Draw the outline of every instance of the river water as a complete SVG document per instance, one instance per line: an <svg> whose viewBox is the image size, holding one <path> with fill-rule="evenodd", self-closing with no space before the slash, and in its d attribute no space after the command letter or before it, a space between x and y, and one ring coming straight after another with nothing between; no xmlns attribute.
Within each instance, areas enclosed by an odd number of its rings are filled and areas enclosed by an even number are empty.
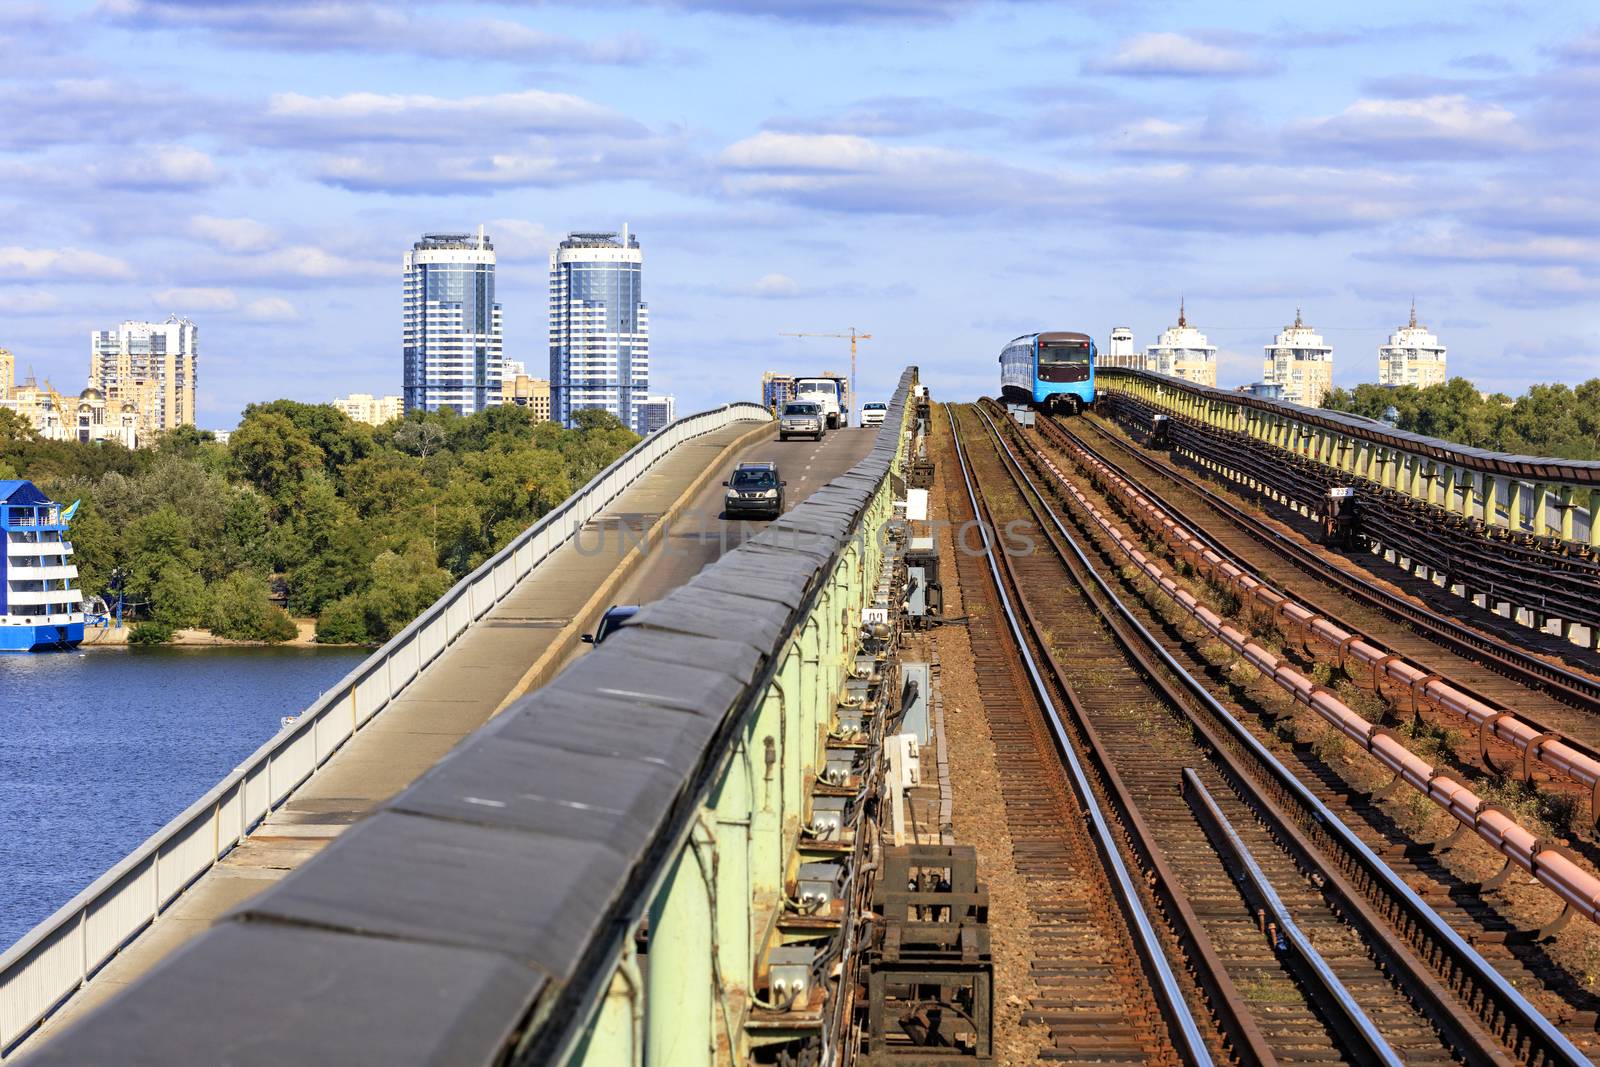
<svg viewBox="0 0 1600 1067"><path fill-rule="evenodd" d="M365 657L364 649L236 648L96 649L69 653L0 655L0 949L10 945L210 788L279 729L281 716L299 713Z"/></svg>

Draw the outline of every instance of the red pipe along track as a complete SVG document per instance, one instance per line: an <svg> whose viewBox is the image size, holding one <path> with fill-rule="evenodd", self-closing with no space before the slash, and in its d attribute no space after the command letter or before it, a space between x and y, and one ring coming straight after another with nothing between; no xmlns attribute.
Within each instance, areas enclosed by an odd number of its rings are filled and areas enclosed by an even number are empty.
<svg viewBox="0 0 1600 1067"><path fill-rule="evenodd" d="M1245 658L1248 662L1349 739L1357 743L1402 779L1451 815L1508 860L1547 887L1576 912L1600 924L1600 878L1582 867L1565 848L1522 827L1502 808L1478 796L1471 789L1408 750L1388 729L1366 720L1325 687L1315 683L1200 602L1126 536L1036 447L1031 453L1143 574L1202 626Z"/></svg>
<svg viewBox="0 0 1600 1067"><path fill-rule="evenodd" d="M1127 480L1063 434L1052 438L1069 450L1122 500L1178 546L1181 554L1215 581L1231 586L1246 604L1258 605L1289 623L1297 632L1316 638L1338 654L1340 667L1348 668L1353 662L1369 669L1374 689L1385 679L1411 692L1414 708L1421 699L1462 718L1478 737L1480 752L1487 755L1487 740L1495 737L1519 751L1525 780L1534 761L1584 784L1590 791L1592 817L1600 821L1600 754L1513 711L1482 700L1304 606L1220 555Z"/></svg>

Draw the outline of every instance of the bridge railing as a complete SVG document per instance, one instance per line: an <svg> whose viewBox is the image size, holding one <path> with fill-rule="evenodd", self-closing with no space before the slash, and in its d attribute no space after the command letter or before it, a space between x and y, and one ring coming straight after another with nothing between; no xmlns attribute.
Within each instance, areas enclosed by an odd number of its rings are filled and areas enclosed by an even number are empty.
<svg viewBox="0 0 1600 1067"><path fill-rule="evenodd" d="M774 1040L773 1031L747 1028L767 950L787 938L778 927L818 779L830 760L829 739L866 606L873 605L897 488L903 485L914 368L907 369L869 456L680 588L640 611L633 622L467 739L432 769L293 873L236 909L176 955L40 1048L35 1066L108 1061L132 1047L150 1062L406 1064L667 1064L744 1062L753 1040ZM831 981L826 953L811 963L817 983Z"/></svg>
<svg viewBox="0 0 1600 1067"><path fill-rule="evenodd" d="M1152 372L1107 367L1096 372L1104 388L1127 393L1161 409L1189 416L1213 427L1241 433L1463 517L1504 531L1600 547L1600 461L1524 456L1489 451L1403 431L1356 416L1207 387Z"/></svg>
<svg viewBox="0 0 1600 1067"><path fill-rule="evenodd" d="M772 414L758 404L736 403L679 419L639 443L454 586L211 789L0 956L0 1060L65 1001L288 798L354 734L389 706L434 659L606 506L682 442L736 422L770 420Z"/></svg>

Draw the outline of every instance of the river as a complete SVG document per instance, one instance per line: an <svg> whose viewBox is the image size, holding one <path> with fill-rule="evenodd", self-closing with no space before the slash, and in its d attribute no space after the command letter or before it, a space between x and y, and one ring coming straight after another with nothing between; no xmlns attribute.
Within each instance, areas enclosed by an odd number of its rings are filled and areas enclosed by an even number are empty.
<svg viewBox="0 0 1600 1067"><path fill-rule="evenodd" d="M11 944L209 789L279 729L281 716L299 713L367 655L360 649L236 648L94 649L65 654L0 654L0 949Z"/></svg>

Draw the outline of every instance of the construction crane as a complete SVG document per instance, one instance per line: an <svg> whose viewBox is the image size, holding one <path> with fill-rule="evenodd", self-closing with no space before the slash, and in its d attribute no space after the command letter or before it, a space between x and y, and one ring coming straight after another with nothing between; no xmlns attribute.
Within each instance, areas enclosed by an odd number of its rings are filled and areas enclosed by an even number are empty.
<svg viewBox="0 0 1600 1067"><path fill-rule="evenodd" d="M851 343L850 386L850 398L852 406L858 403L858 395L856 389L856 358L858 341L872 339L872 334L858 333L854 327L850 327L848 333L838 332L780 332L779 336L787 336L800 338L815 337L849 339ZM851 412L844 413L845 424L848 426Z"/></svg>

